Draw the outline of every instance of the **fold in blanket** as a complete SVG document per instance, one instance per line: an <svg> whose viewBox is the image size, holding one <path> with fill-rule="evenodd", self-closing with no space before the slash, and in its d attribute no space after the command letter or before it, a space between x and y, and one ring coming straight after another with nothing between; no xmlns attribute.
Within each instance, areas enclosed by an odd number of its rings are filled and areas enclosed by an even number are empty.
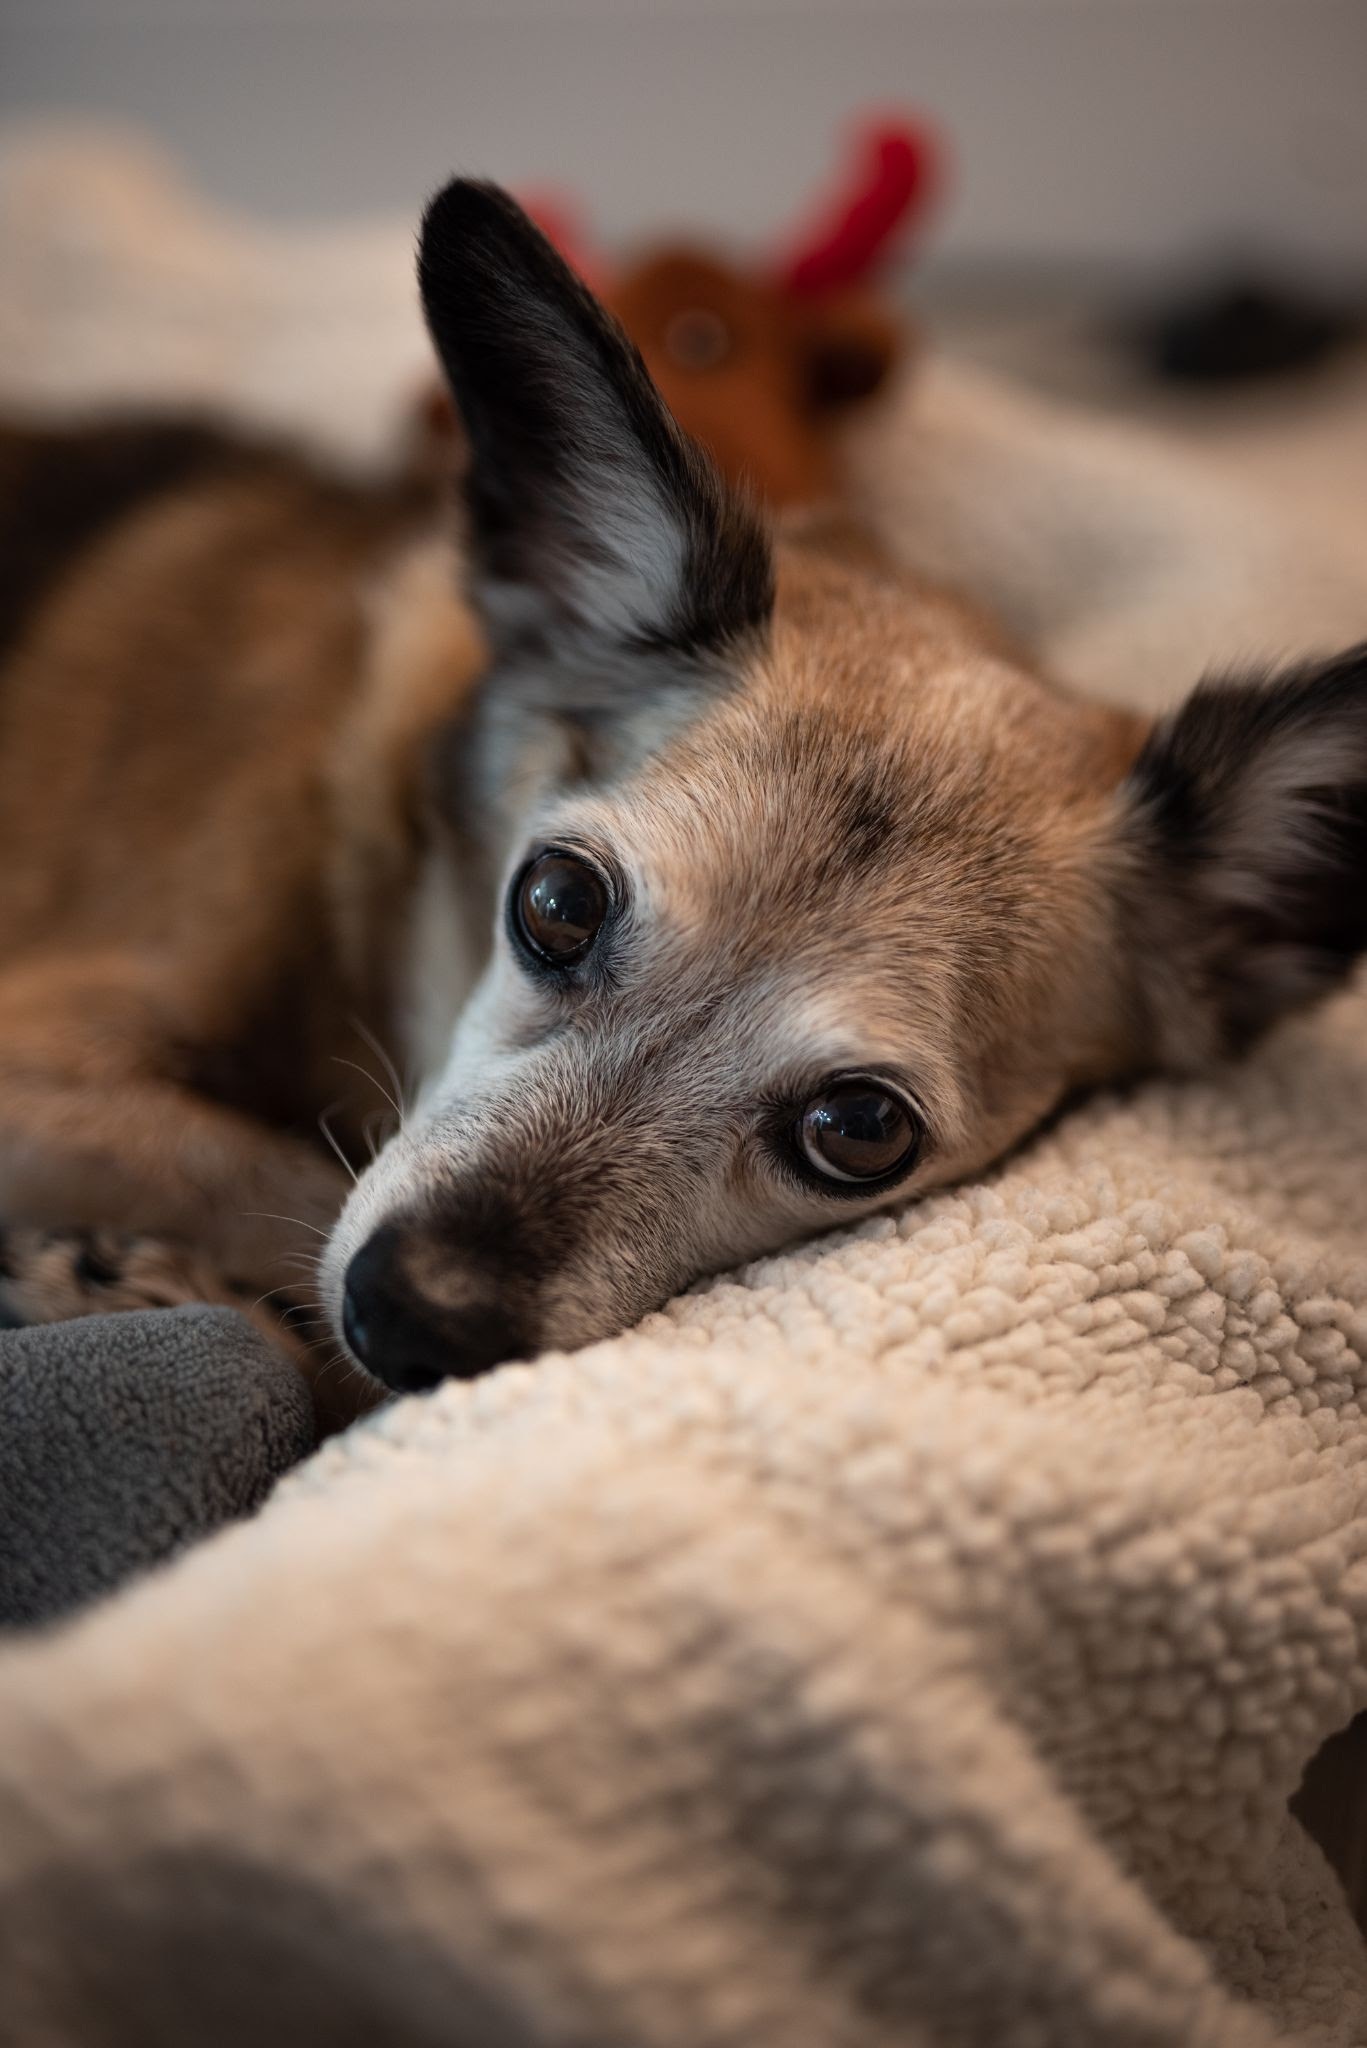
<svg viewBox="0 0 1367 2048"><path fill-rule="evenodd" d="M1360 2042L1367 2037L1367 1956L1329 1869L1286 1811L1305 1758L1367 1695L1367 998L1352 996L1216 1085L1157 1086L1072 1116L996 1178L701 1289L621 1340L397 1406L305 1464L258 1516L56 1639L10 1655L0 1676L0 2035L18 2042L623 2044L1142 2044L1147 2048Z"/></svg>

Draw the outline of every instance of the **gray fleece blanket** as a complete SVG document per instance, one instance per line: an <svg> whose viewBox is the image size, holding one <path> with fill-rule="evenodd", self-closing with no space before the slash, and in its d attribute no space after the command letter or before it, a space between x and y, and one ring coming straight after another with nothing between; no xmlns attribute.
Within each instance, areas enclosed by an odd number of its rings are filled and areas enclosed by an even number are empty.
<svg viewBox="0 0 1367 2048"><path fill-rule="evenodd" d="M312 1406L300 1377L235 1310L206 1306L92 1318L0 1334L0 1626L37 1622L64 1613L259 1504L280 1474L314 1447Z"/></svg>

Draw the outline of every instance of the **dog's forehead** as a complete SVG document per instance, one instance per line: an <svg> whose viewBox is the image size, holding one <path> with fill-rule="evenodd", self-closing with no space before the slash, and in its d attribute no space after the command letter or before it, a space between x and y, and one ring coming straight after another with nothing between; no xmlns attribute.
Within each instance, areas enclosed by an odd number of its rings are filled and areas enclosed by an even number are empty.
<svg viewBox="0 0 1367 2048"><path fill-rule="evenodd" d="M1062 946L1087 923L1095 884L1092 852L1109 772L1079 710L966 626L954 609L889 585L845 580L819 563L763 640L737 652L731 676L617 782L583 786L565 799L565 832L622 868L632 909L630 943L622 948L619 994L648 1017L652 1036L679 1037L679 1027L652 1007L665 991L675 1016L709 1017L708 1040L727 1034L740 1064L779 1047L905 1066L913 1056L949 1067L986 1054L1005 1029L1044 1006Z"/></svg>
<svg viewBox="0 0 1367 2048"><path fill-rule="evenodd" d="M984 901L997 900L1009 916L1023 854L1009 812L963 847L967 800L915 765L897 734L845 724L829 732L812 706L748 702L742 696L696 724L620 786L579 794L562 814L566 836L621 868L631 903L631 939L620 962L619 999L632 1008L664 999L675 1020L695 1005L708 1018L711 1037L724 1030L736 1061L899 1062L910 1044L926 1045L940 1036L962 1004L962 934L984 922Z"/></svg>
<svg viewBox="0 0 1367 2048"><path fill-rule="evenodd" d="M875 941L890 921L930 933L964 891L976 891L979 905L1001 899L1038 863L1040 844L1031 772L1004 744L998 687L967 674L930 691L896 669L894 655L861 690L837 691L826 678L781 672L772 661L674 735L621 785L596 791L582 809L584 830L616 849L645 908L682 934L714 936L719 925L745 947L770 944L779 929L789 950L830 945L833 918L853 937L862 930ZM986 718L974 690L993 704Z"/></svg>

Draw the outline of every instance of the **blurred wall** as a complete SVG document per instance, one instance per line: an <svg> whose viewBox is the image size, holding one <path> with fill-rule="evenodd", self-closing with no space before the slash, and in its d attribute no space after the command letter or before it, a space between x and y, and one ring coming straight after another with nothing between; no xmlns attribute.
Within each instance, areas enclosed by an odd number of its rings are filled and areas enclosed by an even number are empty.
<svg viewBox="0 0 1367 2048"><path fill-rule="evenodd" d="M941 245L950 256L1143 264L1253 245L1317 269L1367 271L1367 0L828 0L198 0L0 0L0 117L76 111L144 123L182 157L214 195L284 216L372 209L408 210L452 166L524 181L558 181L585 200L603 234L616 237L681 219L761 234L783 222L829 166L840 118L873 100L926 107L952 137L960 175Z"/></svg>

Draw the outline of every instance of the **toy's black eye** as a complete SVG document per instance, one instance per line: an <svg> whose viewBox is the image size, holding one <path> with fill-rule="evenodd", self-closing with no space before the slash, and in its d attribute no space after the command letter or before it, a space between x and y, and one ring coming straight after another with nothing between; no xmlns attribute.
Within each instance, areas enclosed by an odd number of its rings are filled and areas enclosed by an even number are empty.
<svg viewBox="0 0 1367 2048"><path fill-rule="evenodd" d="M691 307L672 315L664 331L664 347L672 363L679 368L696 371L708 371L719 367L732 355L734 344L732 332L721 316L708 307Z"/></svg>
<svg viewBox="0 0 1367 2048"><path fill-rule="evenodd" d="M568 853L548 852L532 862L513 885L512 920L518 935L531 954L552 965L567 966L582 958L591 946L607 914L609 900L605 884L590 864Z"/></svg>
<svg viewBox="0 0 1367 2048"><path fill-rule="evenodd" d="M805 1106L797 1127L797 1143L808 1165L823 1178L844 1183L877 1182L911 1166L923 1136L920 1123L905 1101L881 1084L869 1078L849 1077L832 1081Z"/></svg>

